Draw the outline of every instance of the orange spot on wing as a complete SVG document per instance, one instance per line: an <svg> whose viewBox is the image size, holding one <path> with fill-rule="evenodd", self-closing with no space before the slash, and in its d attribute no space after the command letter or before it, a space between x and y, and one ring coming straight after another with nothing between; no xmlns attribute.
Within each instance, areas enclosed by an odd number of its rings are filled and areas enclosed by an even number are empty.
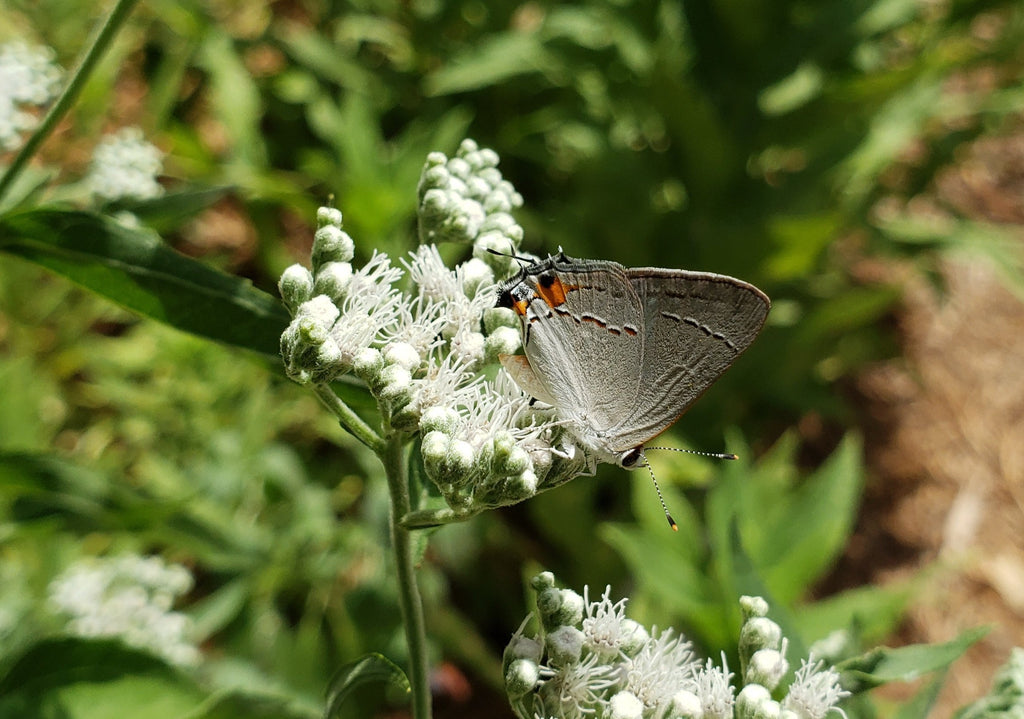
<svg viewBox="0 0 1024 719"><path fill-rule="evenodd" d="M518 300L513 303L512 308L519 315L524 317L527 313L528 305L529 304L527 300L523 299L524 300Z"/></svg>
<svg viewBox="0 0 1024 719"><path fill-rule="evenodd" d="M560 306L565 303L568 292L579 289L579 286L571 285L564 285L556 276L548 287L537 282L535 289L538 296L541 297L550 308L555 308Z"/></svg>

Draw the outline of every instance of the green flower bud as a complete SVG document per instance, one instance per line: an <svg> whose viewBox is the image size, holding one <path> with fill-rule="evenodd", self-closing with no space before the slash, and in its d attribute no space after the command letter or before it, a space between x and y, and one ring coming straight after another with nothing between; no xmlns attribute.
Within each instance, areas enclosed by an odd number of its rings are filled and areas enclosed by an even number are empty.
<svg viewBox="0 0 1024 719"><path fill-rule="evenodd" d="M329 296L335 303L340 303L344 296L353 274L352 265L348 262L332 262L323 263L317 271L313 287L316 294Z"/></svg>
<svg viewBox="0 0 1024 719"><path fill-rule="evenodd" d="M770 691L776 688L789 669L789 665L782 653L773 649L760 649L753 654L747 664L744 674L744 682L761 685Z"/></svg>
<svg viewBox="0 0 1024 719"><path fill-rule="evenodd" d="M534 690L540 677L538 663L526 659L516 659L510 663L505 673L505 688L510 699L515 700L523 697Z"/></svg>
<svg viewBox="0 0 1024 719"><path fill-rule="evenodd" d="M504 658L519 659L527 659L535 663L540 663L543 653L543 644L535 638L527 637L516 634L512 639L505 649Z"/></svg>
<svg viewBox="0 0 1024 719"><path fill-rule="evenodd" d="M481 260L474 258L462 264L459 271L462 279L463 290L468 297L472 298L479 292L481 288L494 284L495 279L494 272L488 264Z"/></svg>
<svg viewBox="0 0 1024 719"><path fill-rule="evenodd" d="M739 600L744 622L754 617L762 617L766 616L769 610L769 606L766 600L758 596L751 596L743 595Z"/></svg>
<svg viewBox="0 0 1024 719"><path fill-rule="evenodd" d="M580 658L585 639L583 632L574 626L561 626L546 634L545 639L545 645L549 661L556 665L563 665L578 662Z"/></svg>
<svg viewBox="0 0 1024 719"><path fill-rule="evenodd" d="M514 445L507 453L503 453L495 456L494 468L497 473L503 476L521 475L528 470L532 470L529 454L523 448ZM537 478L534 476L534 483Z"/></svg>
<svg viewBox="0 0 1024 719"><path fill-rule="evenodd" d="M412 381L411 373L405 368L399 365L386 365L379 375L377 386L371 386L371 391L375 390L380 397L391 401L407 395L411 397Z"/></svg>
<svg viewBox="0 0 1024 719"><path fill-rule="evenodd" d="M781 712L781 705L772 699L770 691L765 687L755 683L745 685L736 698L735 707L735 714L738 719L779 719Z"/></svg>
<svg viewBox="0 0 1024 719"><path fill-rule="evenodd" d="M483 172L488 168L495 168L499 163L499 155L493 150L489 148L484 148L479 150L479 160Z"/></svg>
<svg viewBox="0 0 1024 719"><path fill-rule="evenodd" d="M531 469L527 469L516 476L513 483L514 491L514 495L517 500L529 498L536 494L539 482L536 474Z"/></svg>
<svg viewBox="0 0 1024 719"><path fill-rule="evenodd" d="M451 441L447 435L439 431L430 431L423 438L421 445L421 452L427 474L437 482L444 474L444 469L449 453Z"/></svg>
<svg viewBox="0 0 1024 719"><path fill-rule="evenodd" d="M353 364L353 369L357 376L365 382L369 387L379 386L381 382L380 378L380 374L385 367L385 363L381 352L375 348L368 348L361 349L356 355Z"/></svg>
<svg viewBox="0 0 1024 719"><path fill-rule="evenodd" d="M298 264L293 264L282 273L278 285L279 292L286 307L294 315L299 306L313 297L313 278L308 269Z"/></svg>
<svg viewBox="0 0 1024 719"><path fill-rule="evenodd" d="M471 197L479 199L485 197L491 193L491 186L484 180L474 175L466 180L467 194Z"/></svg>
<svg viewBox="0 0 1024 719"><path fill-rule="evenodd" d="M329 223L317 230L314 236L311 259L314 270L314 275L318 273L320 267L329 262L350 262L354 255L354 243L350 236L338 227Z"/></svg>
<svg viewBox="0 0 1024 719"><path fill-rule="evenodd" d="M552 587L539 593L537 599L537 605L542 624L546 629L551 630L560 626L574 626L581 623L584 605L582 597L577 593L567 589L558 589Z"/></svg>
<svg viewBox="0 0 1024 719"><path fill-rule="evenodd" d="M461 477L468 477L473 467L475 459L475 452L473 446L469 443L465 441L456 439L451 442L447 463L452 473Z"/></svg>
<svg viewBox="0 0 1024 719"><path fill-rule="evenodd" d="M447 168L450 174L454 177L464 181L471 175L472 168L466 160L462 157L456 157L449 160L447 164Z"/></svg>
<svg viewBox="0 0 1024 719"><path fill-rule="evenodd" d="M443 191L447 186L451 177L446 167L440 165L426 167L423 172L421 178L422 197L434 190Z"/></svg>
<svg viewBox="0 0 1024 719"><path fill-rule="evenodd" d="M509 198L506 194L496 191L488 191L485 195L481 203L485 211L488 215L500 212L506 213L511 211L513 207Z"/></svg>
<svg viewBox="0 0 1024 719"><path fill-rule="evenodd" d="M342 214L339 209L331 207L320 207L317 211L317 226L320 228L331 225L340 228L342 225Z"/></svg>
<svg viewBox="0 0 1024 719"><path fill-rule="evenodd" d="M536 592L540 593L547 589L554 587L555 581L553 573L549 571L545 571L534 576L531 580L531 585Z"/></svg>
<svg viewBox="0 0 1024 719"><path fill-rule="evenodd" d="M400 366L411 372L417 369L421 365L422 360L419 354L413 346L404 342L393 342L384 348L383 353L384 360L387 364Z"/></svg>
<svg viewBox="0 0 1024 719"><path fill-rule="evenodd" d="M757 651L761 649L779 649L782 636L781 629L777 623L763 616L755 616L744 622L741 628L739 644L739 650L741 661L746 662Z"/></svg>
<svg viewBox="0 0 1024 719"><path fill-rule="evenodd" d="M447 407L439 406L435 406L426 410L423 414L420 420L420 428L424 433L442 432L449 434L453 433L459 425L460 417L457 411Z"/></svg>
<svg viewBox="0 0 1024 719"><path fill-rule="evenodd" d="M666 715L667 719L703 719L703 707L700 698L694 693L688 690L681 690L673 695L669 709Z"/></svg>

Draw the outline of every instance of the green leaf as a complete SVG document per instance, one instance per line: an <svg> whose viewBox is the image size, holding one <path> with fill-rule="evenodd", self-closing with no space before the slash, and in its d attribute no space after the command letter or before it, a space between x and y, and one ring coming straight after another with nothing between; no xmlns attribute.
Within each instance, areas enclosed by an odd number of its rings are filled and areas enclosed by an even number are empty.
<svg viewBox="0 0 1024 719"><path fill-rule="evenodd" d="M814 474L800 482L797 487L770 504L759 502L745 502L743 528L745 544L756 564L763 569L765 580L779 599L788 604L793 601L830 566L842 549L853 527L864 479L860 443L854 434L848 434L838 448Z"/></svg>
<svg viewBox="0 0 1024 719"><path fill-rule="evenodd" d="M240 690L236 690L213 697L196 710L188 714L185 719L239 719L243 717L247 719L316 719L321 716L320 712L300 705L293 699L267 694L246 693Z"/></svg>
<svg viewBox="0 0 1024 719"><path fill-rule="evenodd" d="M946 671L941 671L937 677L919 690L912 698L900 707L893 719L927 719L931 715L931 711L945 682Z"/></svg>
<svg viewBox="0 0 1024 719"><path fill-rule="evenodd" d="M897 648L879 647L865 654L840 663L835 667L856 684L854 691L862 691L894 681L912 681L928 673L946 668L957 659L972 645L989 631L985 627L964 632L959 638L940 644L919 644Z"/></svg>
<svg viewBox="0 0 1024 719"><path fill-rule="evenodd" d="M196 685L182 673L147 653L129 648L117 641L58 638L40 641L30 647L7 667L0 679L0 716L17 716L26 719L47 719L57 716L67 719L97 719L120 716L145 716L149 719L176 719L197 706L204 697Z"/></svg>
<svg viewBox="0 0 1024 719"><path fill-rule="evenodd" d="M187 332L262 354L279 365L279 337L289 320L287 312L274 297L252 286L249 281L225 274L171 250L152 232L122 225L107 217L85 212L41 208L0 217L0 250L41 265L143 316L160 321Z"/></svg>
<svg viewBox="0 0 1024 719"><path fill-rule="evenodd" d="M174 192L151 199L134 201L119 201L115 207L126 210L137 216L143 224L159 232L165 232L176 228L183 222L194 217L201 211L212 205L224 197L231 191L231 187L195 187Z"/></svg>
<svg viewBox="0 0 1024 719"><path fill-rule="evenodd" d="M818 641L836 629L856 627L859 636L864 643L880 641L893 632L903 615L914 591L911 583L901 583L895 586L867 586L859 587L800 606L796 613L802 636L808 642Z"/></svg>
<svg viewBox="0 0 1024 719"><path fill-rule="evenodd" d="M424 92L428 95L444 95L475 90L502 82L516 76L549 71L560 64L547 50L536 33L515 32L499 34L475 44L472 50L457 56L449 63L426 77Z"/></svg>
<svg viewBox="0 0 1024 719"><path fill-rule="evenodd" d="M266 164L266 148L260 126L263 113L260 93L252 74L246 67L238 50L234 47L233 39L214 25L209 25L197 59L209 75L212 104L219 120L228 131L232 142L232 157L239 161L243 168L264 168Z"/></svg>
<svg viewBox="0 0 1024 719"><path fill-rule="evenodd" d="M327 694L327 707L324 715L325 719L337 719L347 715L348 704L353 701L357 690L366 687L379 687L378 699L383 700L388 696L386 691L396 689L408 694L410 688L409 681L401 668L379 653L371 653L341 668L330 682Z"/></svg>

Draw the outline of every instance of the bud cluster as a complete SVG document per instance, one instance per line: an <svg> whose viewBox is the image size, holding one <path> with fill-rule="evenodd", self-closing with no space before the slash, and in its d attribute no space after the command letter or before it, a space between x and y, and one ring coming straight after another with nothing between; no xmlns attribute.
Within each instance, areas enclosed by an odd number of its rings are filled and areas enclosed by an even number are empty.
<svg viewBox="0 0 1024 719"><path fill-rule="evenodd" d="M461 242L474 244L474 257L489 264L501 276L507 275L512 267L513 258L523 238L523 230L510 213L524 203L522 197L498 170L498 154L487 148L480 148L473 140L465 139L453 157L449 158L442 152L429 153L418 187L419 205L419 234L421 243ZM491 249L502 254L494 255Z"/></svg>
<svg viewBox="0 0 1024 719"><path fill-rule="evenodd" d="M599 601L591 601L586 587L582 596L570 590L556 588L553 574L546 572L533 578L537 610L527 617L506 648L503 659L505 682L512 708L520 719L586 717L598 719L811 719L821 719L831 711L842 712L836 705L847 693L839 687L837 671L823 668L821 662L804 662L780 702L771 697L789 667L784 657L786 643L777 624L766 618L767 604L762 598L744 597L740 600L745 617L739 648L744 669L739 677L730 672L723 656L719 667L711 659L701 662L686 639L670 630L647 629L625 616L625 598L612 603L609 587ZM526 636L523 632L532 619L539 626L535 636Z"/></svg>
<svg viewBox="0 0 1024 719"><path fill-rule="evenodd" d="M495 307L496 286L510 268L511 258L486 251L498 247L510 255L517 253L522 231L508 212L523 201L497 169L497 155L467 139L453 159L436 152L428 157L420 183L420 227L423 240L456 239L474 243L474 256L450 270L435 244L423 244L395 266L385 254L375 253L360 269L353 266L355 243L343 229L340 210L321 207L311 255L311 269L295 264L282 273L278 290L294 319L280 338L287 375L299 383L326 384L349 372L361 379L377 401L384 427L421 436L423 466L452 509L466 515L492 507L515 503L574 477L588 467L581 452L562 446L563 434L550 409L533 408L529 397L501 370L486 367L520 348L519 320L511 309Z"/></svg>

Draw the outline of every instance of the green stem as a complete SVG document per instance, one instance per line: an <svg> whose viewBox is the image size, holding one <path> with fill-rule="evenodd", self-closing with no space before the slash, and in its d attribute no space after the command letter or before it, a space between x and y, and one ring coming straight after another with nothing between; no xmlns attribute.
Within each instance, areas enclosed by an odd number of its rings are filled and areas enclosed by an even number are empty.
<svg viewBox="0 0 1024 719"><path fill-rule="evenodd" d="M400 521L411 509L406 470L403 436L394 432L387 442L386 452L382 455L388 482L391 501L390 530L399 587L399 598L409 655L409 677L412 695L412 714L415 719L430 719L431 707L426 646L425 624L421 600L416 579L411 532L402 526Z"/></svg>
<svg viewBox="0 0 1024 719"><path fill-rule="evenodd" d="M379 456L383 457L387 449L387 443L326 385L314 385L314 391L320 399L337 417L341 425L358 440L373 451Z"/></svg>
<svg viewBox="0 0 1024 719"><path fill-rule="evenodd" d="M18 154L7 171L0 180L0 201L7 192L41 145L52 132L63 117L71 108L87 81L96 64L112 42L138 0L119 0L103 24L99 28L74 74L62 93Z"/></svg>

